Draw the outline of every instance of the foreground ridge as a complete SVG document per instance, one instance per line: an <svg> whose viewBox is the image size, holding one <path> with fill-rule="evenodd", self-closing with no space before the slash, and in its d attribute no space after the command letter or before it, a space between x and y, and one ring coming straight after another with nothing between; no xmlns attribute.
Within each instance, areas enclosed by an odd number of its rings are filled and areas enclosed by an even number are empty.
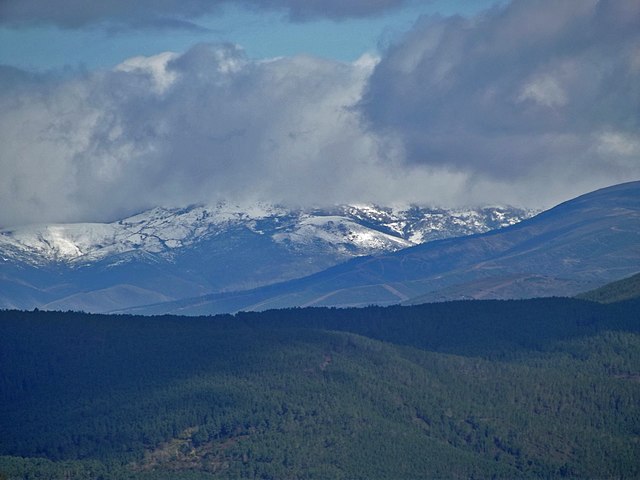
<svg viewBox="0 0 640 480"><path fill-rule="evenodd" d="M7 478L141 479L202 478L362 478L389 479L432 478L634 478L639 476L637 431L640 424L640 322L638 301L604 305L573 299L553 298L531 300L454 302L405 307L346 309L305 308L200 318L115 316L52 312L0 311L0 381L0 473Z"/></svg>

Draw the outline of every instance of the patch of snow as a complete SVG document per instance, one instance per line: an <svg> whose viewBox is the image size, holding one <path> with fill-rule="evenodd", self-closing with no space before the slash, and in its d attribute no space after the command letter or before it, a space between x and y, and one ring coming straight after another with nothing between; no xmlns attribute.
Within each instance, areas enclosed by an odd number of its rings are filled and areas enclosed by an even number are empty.
<svg viewBox="0 0 640 480"><path fill-rule="evenodd" d="M268 235L277 243L290 245L298 250L303 247L338 252L351 256L374 254L395 250L437 239L483 232L492 229L511 225L537 212L498 207L449 210L411 206L395 209L373 205L345 205L326 210L288 210L282 207L260 203L248 205L229 204L222 202L215 205L168 208L158 207L112 223L89 223L46 225L36 225L0 230L0 251L3 257L38 265L54 262L73 264L86 264L128 252L172 258L179 249L184 249L215 236L228 234L233 228L244 227L259 235Z"/></svg>

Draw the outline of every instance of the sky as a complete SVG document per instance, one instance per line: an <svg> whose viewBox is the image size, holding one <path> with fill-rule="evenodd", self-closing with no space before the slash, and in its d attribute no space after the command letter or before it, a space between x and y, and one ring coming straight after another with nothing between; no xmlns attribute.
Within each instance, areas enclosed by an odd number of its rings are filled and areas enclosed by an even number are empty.
<svg viewBox="0 0 640 480"><path fill-rule="evenodd" d="M40 222L112 221L148 208L228 201L238 203L265 202L296 206L319 206L343 203L418 204L450 207L507 204L540 209L607 185L640 179L640 0L430 0L103 0L1 0L0 5L0 227Z"/></svg>

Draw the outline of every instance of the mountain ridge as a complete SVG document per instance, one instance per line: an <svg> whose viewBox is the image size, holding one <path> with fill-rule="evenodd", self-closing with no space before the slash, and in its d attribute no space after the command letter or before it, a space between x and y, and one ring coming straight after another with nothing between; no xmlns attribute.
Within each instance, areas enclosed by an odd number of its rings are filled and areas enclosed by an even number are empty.
<svg viewBox="0 0 640 480"><path fill-rule="evenodd" d="M640 272L629 277L613 282L607 284L597 289L578 294L575 298L606 304L632 300L640 298Z"/></svg>
<svg viewBox="0 0 640 480"><path fill-rule="evenodd" d="M261 289L224 296L211 295L187 302L183 301L131 310L132 312L202 314L251 309L257 306L262 309L308 305L323 306L362 306L370 304L385 305L405 301L401 297L408 297L410 303L477 298L528 298L538 296L574 295L636 272L640 269L640 182L631 182L595 191L570 200L527 220L500 230L463 237L434 241L399 251L349 262L308 277ZM460 288L448 296L446 289Z"/></svg>
<svg viewBox="0 0 640 480"><path fill-rule="evenodd" d="M327 209L290 210L278 206L262 204L243 206L220 203L212 206L195 205L187 208L157 208L111 223L37 225L0 230L0 282L4 287L0 296L0 306L7 308L37 308L64 310L68 309L101 312L151 303L154 299L170 301L209 293L249 289L315 273L352 258L411 247L415 242L491 229L511 224L531 215L531 211L506 207L448 210L413 206L403 210L369 205L338 206ZM113 303L115 298L120 298L120 306Z"/></svg>
<svg viewBox="0 0 640 480"><path fill-rule="evenodd" d="M39 265L48 261L57 262L80 263L100 260L110 255L132 251L156 253L192 245L230 225L243 225L260 233L259 222L269 219L285 223L274 235L278 242L288 241L304 243L304 229L327 223L349 220L387 236L401 248L441 238L502 228L531 216L536 211L509 207L485 207L474 209L446 209L411 206L405 209L395 209L370 205L346 205L325 209L299 209L289 210L279 206L262 204L252 207L220 204L214 206L196 205L185 208L171 208L157 207L123 219L107 223L83 223L39 224L0 229L0 245L3 254L15 257L24 254L23 260Z"/></svg>

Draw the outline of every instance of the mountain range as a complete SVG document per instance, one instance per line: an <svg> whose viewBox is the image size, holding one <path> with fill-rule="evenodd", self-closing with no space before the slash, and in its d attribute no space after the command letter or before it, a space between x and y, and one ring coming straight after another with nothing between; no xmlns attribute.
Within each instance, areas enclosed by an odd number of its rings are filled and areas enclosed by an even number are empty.
<svg viewBox="0 0 640 480"><path fill-rule="evenodd" d="M216 205L181 208L156 208L110 223L87 223L34 225L0 229L0 308L72 310L103 312L177 300L207 294L245 290L301 277L318 272L353 258L392 252L433 240L482 232L511 225L531 216L533 211L507 207L451 210L419 207L393 208L368 205L340 206L322 209L291 209L265 204L242 206L221 203Z"/></svg>
<svg viewBox="0 0 640 480"><path fill-rule="evenodd" d="M411 304L460 299L499 299L573 295L640 272L640 182L630 182L599 190L568 201L512 226L484 233L435 241L376 256L357 258L307 277L243 292L214 294L127 310L146 314L169 313L195 315L245 310L258 310L299 306L363 306L371 304L384 305L399 303Z"/></svg>
<svg viewBox="0 0 640 480"><path fill-rule="evenodd" d="M429 478L639 478L640 382L640 181L597 190L505 228L414 245L406 231L379 217L376 229L347 212L259 213L226 216L227 206L151 211L111 224L33 226L3 231L2 295L9 299L29 274L42 283L38 295L85 289L61 299L100 299L97 282L128 282L157 281L157 288L170 288L172 280L205 278L213 258L242 262L230 254L248 245L245 278L251 278L250 261L263 258L265 245L287 258L287 252L357 252L355 237L373 251L305 277L242 291L226 291L120 310L144 313L237 313L199 317L89 314L82 312L0 310L0 478L9 480L57 478L131 480L274 478L398 479ZM422 302L455 298L503 298L564 294L600 286L577 297ZM325 308L367 303L397 304L356 308ZM326 307L270 309L275 306L301 307L309 305ZM601 286L605 279L627 277ZM232 249L218 253L225 241ZM194 269L188 278L185 265Z"/></svg>

